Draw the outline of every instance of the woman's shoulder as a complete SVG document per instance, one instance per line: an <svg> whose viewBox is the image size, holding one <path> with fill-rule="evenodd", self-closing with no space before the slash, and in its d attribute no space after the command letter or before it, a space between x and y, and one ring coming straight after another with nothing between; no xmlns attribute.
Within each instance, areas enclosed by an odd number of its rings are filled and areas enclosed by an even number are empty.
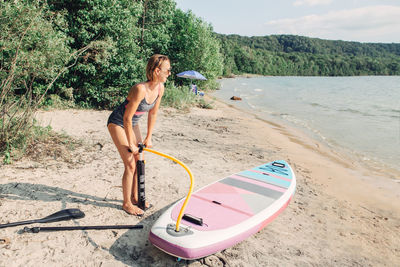
<svg viewBox="0 0 400 267"><path fill-rule="evenodd" d="M133 85L130 91L144 91L144 92L146 91L146 87L145 82L140 82L142 83L138 83L134 85Z"/></svg>
<svg viewBox="0 0 400 267"><path fill-rule="evenodd" d="M146 92L146 88L144 83L140 83L133 85L129 91L128 96L127 98L129 99L134 97L135 96L144 96Z"/></svg>

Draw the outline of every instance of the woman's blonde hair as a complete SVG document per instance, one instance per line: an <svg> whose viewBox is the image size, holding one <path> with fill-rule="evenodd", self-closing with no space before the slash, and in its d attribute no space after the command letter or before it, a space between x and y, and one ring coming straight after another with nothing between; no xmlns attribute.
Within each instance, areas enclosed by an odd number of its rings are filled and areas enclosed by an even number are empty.
<svg viewBox="0 0 400 267"><path fill-rule="evenodd" d="M154 79L153 74L155 69L160 67L163 62L166 61L170 61L168 57L168 56L163 55L159 54L154 54L156 55L151 56L148 62L146 69L146 76L148 80L148 81L152 81Z"/></svg>

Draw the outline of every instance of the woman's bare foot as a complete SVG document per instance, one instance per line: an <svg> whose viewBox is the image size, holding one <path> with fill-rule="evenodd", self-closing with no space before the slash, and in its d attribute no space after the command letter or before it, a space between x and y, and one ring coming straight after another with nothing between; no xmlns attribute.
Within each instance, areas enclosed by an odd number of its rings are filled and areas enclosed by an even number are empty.
<svg viewBox="0 0 400 267"><path fill-rule="evenodd" d="M146 210L152 207L151 203L150 205L146 200L145 203L145 208ZM132 197L131 201L133 205L138 205L138 201L137 201L133 198Z"/></svg>
<svg viewBox="0 0 400 267"><path fill-rule="evenodd" d="M122 209L126 212L131 215L142 216L144 213L144 211L136 206L131 204L132 203L125 203L122 205Z"/></svg>

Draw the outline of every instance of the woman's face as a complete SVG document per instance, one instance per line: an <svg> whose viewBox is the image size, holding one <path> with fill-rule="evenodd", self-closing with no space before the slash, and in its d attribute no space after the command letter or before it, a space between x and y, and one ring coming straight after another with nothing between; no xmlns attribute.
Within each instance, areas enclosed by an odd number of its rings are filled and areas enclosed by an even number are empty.
<svg viewBox="0 0 400 267"><path fill-rule="evenodd" d="M158 77L159 75L159 80L164 83L165 83L167 79L171 74L171 69L170 62L167 60L164 60L159 68L160 71Z"/></svg>

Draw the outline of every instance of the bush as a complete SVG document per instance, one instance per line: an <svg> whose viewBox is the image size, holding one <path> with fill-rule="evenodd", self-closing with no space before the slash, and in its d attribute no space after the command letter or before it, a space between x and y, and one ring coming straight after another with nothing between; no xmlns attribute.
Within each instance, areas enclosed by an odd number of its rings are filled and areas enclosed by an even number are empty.
<svg viewBox="0 0 400 267"><path fill-rule="evenodd" d="M163 98L162 103L163 106L167 106L182 110L188 109L192 106L194 105L196 97L190 90L190 88L186 86L181 86L177 87L172 83L170 82L166 84L166 87Z"/></svg>
<svg viewBox="0 0 400 267"><path fill-rule="evenodd" d="M70 59L69 49L67 45L69 39L61 32L54 30L53 23L63 25L64 21L60 14L50 12L47 5L38 1L19 1L7 2L1 1L0 45L2 52L0 56L0 108L1 112L0 121L0 154L5 155L4 161L10 163L13 149L25 149L34 134L33 128L34 124L33 116L44 99L47 92L54 82L62 73L65 69L65 64Z"/></svg>

